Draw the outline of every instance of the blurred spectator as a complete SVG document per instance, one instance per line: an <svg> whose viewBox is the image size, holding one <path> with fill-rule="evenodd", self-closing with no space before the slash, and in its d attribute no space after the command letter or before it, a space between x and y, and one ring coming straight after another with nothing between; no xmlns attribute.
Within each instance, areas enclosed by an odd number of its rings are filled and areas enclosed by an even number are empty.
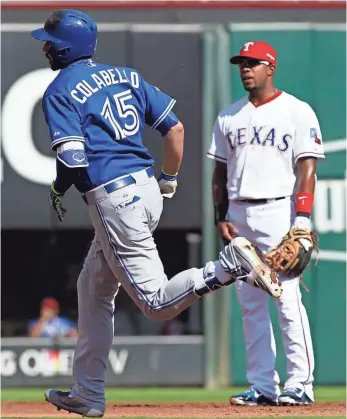
<svg viewBox="0 0 347 419"><path fill-rule="evenodd" d="M66 318L59 316L59 305L58 301L51 297L47 297L42 300L41 305L40 317L36 320L31 320L28 325L29 333L29 337L47 337L54 338L59 336L62 337L78 337L78 332L73 322Z"/></svg>

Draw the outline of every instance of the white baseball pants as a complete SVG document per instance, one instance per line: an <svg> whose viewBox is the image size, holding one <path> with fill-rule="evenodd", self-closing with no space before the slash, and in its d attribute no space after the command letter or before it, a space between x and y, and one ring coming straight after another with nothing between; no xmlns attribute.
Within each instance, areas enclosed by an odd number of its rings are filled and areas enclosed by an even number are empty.
<svg viewBox="0 0 347 419"><path fill-rule="evenodd" d="M243 315L243 327L246 344L247 372L248 383L268 398L276 400L280 393L279 386L280 381L279 376L275 369L276 347L268 306L269 298L265 293L240 281L235 284L238 299ZM304 390L310 399L314 400L312 384L313 380L314 358L310 329L307 313L302 301L299 285L299 278L291 279L281 277L283 288L282 296L275 300L277 306L285 353L287 361L287 379L284 384L284 389L299 388ZM278 245L284 235L289 231L292 221L295 215L293 202L288 198L261 205L251 203L229 202L228 219L238 227L240 237L244 236L257 245L261 251L265 252Z"/></svg>

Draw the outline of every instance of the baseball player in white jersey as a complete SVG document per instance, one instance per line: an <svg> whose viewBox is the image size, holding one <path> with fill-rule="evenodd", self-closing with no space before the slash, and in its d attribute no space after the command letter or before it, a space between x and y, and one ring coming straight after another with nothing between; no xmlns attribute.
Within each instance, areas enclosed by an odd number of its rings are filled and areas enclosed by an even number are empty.
<svg viewBox="0 0 347 419"><path fill-rule="evenodd" d="M216 161L213 179L213 195L219 233L226 243L239 235L244 236L257 245L261 252L265 253L277 246L291 227L298 226L306 230L311 231L310 219L315 189L317 159L324 158L321 131L316 115L308 104L289 94L274 87L273 78L277 63L276 51L265 42L254 41L243 44L239 54L230 59L230 63L238 65L242 83L248 95L228 106L220 112L215 122L212 140L208 156ZM236 284L236 291L243 315L243 328L246 342L247 376L250 388L241 394L232 395L230 399L231 404L244 405L309 404L314 401L313 380L314 358L308 317L300 295L299 278L291 279L279 276L283 286L282 296L276 300L287 363L287 380L284 385L284 392L280 393L279 385L280 379L275 369L276 347L268 307L268 298L264 293L241 282Z"/></svg>

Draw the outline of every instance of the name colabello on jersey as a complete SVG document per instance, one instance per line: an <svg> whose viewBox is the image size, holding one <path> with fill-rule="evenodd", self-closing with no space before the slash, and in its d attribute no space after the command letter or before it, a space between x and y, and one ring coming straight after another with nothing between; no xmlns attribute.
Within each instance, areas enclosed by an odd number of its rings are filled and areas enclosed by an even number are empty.
<svg viewBox="0 0 347 419"><path fill-rule="evenodd" d="M130 72L129 77L126 73L125 69L113 68L111 69L101 70L92 74L86 80L84 79L77 83L74 89L70 91L71 97L76 101L82 104L84 103L95 93L107 86L119 84L130 84L135 88L139 88L139 76L137 72L133 71Z"/></svg>

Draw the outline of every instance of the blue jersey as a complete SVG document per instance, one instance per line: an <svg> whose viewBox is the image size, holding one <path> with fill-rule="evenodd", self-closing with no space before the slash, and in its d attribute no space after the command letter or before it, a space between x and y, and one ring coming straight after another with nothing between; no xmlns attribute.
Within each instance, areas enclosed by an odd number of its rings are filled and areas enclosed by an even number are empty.
<svg viewBox="0 0 347 419"><path fill-rule="evenodd" d="M47 89L43 98L43 110L50 133L52 149L59 149L65 143L73 141L83 143L84 150L80 157L88 163L80 165L85 173L72 181L81 193L89 190L120 176L143 169L154 164L154 160L142 140L145 123L165 136L171 127L177 124L178 120L172 109L176 101L145 80L135 69L124 67L114 67L89 60L78 61L61 70L56 78ZM70 173L77 169L71 168Z"/></svg>
<svg viewBox="0 0 347 419"><path fill-rule="evenodd" d="M44 323L41 330L40 337L48 337L53 338L59 336L67 336L71 330L75 328L75 325L69 319L62 317L55 317L55 318L47 320ZM30 320L28 326L30 330L34 328L37 324L39 320Z"/></svg>

